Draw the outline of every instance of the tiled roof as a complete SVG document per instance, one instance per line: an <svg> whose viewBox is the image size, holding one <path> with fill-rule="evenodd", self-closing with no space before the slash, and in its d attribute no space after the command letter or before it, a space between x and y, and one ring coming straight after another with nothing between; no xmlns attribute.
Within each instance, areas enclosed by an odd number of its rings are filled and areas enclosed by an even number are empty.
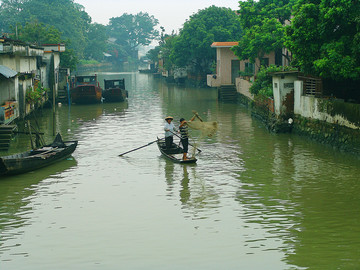
<svg viewBox="0 0 360 270"><path fill-rule="evenodd" d="M215 42L213 43L212 43L211 47L226 47L230 48L234 46L237 46L238 44L238 42Z"/></svg>

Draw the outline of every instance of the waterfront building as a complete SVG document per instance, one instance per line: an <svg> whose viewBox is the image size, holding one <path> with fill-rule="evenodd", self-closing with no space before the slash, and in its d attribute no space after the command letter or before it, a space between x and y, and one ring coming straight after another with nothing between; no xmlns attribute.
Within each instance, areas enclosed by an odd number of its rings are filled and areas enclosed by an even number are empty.
<svg viewBox="0 0 360 270"><path fill-rule="evenodd" d="M6 86L0 88L0 106L6 106L6 104L12 104L13 112L10 113L13 115L23 117L28 113L25 98L27 89L33 89L34 85L35 79L39 74L39 68L44 51L41 47L30 45L20 41L13 40L6 38L0 38L0 65L12 70L12 75L16 72L15 76L4 76L4 74L0 77L1 84Z"/></svg>
<svg viewBox="0 0 360 270"><path fill-rule="evenodd" d="M56 97L58 93L60 62L60 53L65 51L65 44L47 44L40 46L33 45L20 41L2 37L0 40L0 124L6 124L12 121L18 117L25 117L33 108L31 104L26 100L27 92L32 91L37 88L48 89L55 89Z"/></svg>

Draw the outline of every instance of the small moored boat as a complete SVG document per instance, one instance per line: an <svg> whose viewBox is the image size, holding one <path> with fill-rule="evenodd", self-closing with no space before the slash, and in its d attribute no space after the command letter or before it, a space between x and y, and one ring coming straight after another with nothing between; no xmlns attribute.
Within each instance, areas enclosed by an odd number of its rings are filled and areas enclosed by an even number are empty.
<svg viewBox="0 0 360 270"><path fill-rule="evenodd" d="M60 134L57 135L53 143L44 146L40 148L13 155L0 157L0 175L12 175L19 174L31 171L47 166L65 158L71 155L75 150L79 141L63 141Z"/></svg>
<svg viewBox="0 0 360 270"><path fill-rule="evenodd" d="M102 93L102 97L103 97L105 102L120 102L125 101L128 96L128 92L125 88L125 79L116 79L114 80L104 80L104 89Z"/></svg>
<svg viewBox="0 0 360 270"><path fill-rule="evenodd" d="M102 90L97 80L97 76L95 75L91 75L89 76L77 76L75 77L74 86L71 90L71 99L73 103L82 104L99 103L101 102L102 94Z"/></svg>
<svg viewBox="0 0 360 270"><path fill-rule="evenodd" d="M173 143L172 147L169 149L166 148L165 141L164 139L159 139L158 137L157 144L160 151L165 157L174 162L183 164L196 163L197 159L194 157L190 157L189 159L185 160L182 159L183 155L183 149L179 146Z"/></svg>

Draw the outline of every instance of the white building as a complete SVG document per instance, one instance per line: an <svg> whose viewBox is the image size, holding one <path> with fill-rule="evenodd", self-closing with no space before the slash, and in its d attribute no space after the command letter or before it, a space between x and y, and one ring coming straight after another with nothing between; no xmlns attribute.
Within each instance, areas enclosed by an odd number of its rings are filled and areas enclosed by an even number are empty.
<svg viewBox="0 0 360 270"><path fill-rule="evenodd" d="M25 102L26 90L33 87L39 64L44 53L42 48L30 45L22 42L4 38L0 38L0 64L17 73L17 75L9 78L2 76L1 81L1 85L6 85L6 87L0 87L0 105L5 106L11 102L18 110L20 116L25 116L26 112L26 106Z"/></svg>

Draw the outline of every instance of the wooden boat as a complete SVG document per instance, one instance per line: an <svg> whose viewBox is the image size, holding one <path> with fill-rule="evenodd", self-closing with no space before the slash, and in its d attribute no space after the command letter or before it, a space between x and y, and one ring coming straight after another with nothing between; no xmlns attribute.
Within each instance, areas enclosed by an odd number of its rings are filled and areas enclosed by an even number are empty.
<svg viewBox="0 0 360 270"><path fill-rule="evenodd" d="M100 103L102 98L102 89L100 86L96 75L91 75L89 76L76 76L73 84L73 88L71 90L71 99L73 103L82 104Z"/></svg>
<svg viewBox="0 0 360 270"><path fill-rule="evenodd" d="M183 154L183 149L179 146L173 143L172 147L169 149L166 148L165 141L164 139L159 139L158 137L157 142L157 144L160 151L165 157L172 161L176 163L187 164L192 163L196 163L197 159L194 157L190 157L190 158L186 160L182 160Z"/></svg>
<svg viewBox="0 0 360 270"><path fill-rule="evenodd" d="M128 92L125 88L125 79L116 79L114 80L104 80L104 89L102 93L102 97L103 97L105 102L120 102L125 101L128 96Z"/></svg>
<svg viewBox="0 0 360 270"><path fill-rule="evenodd" d="M77 146L78 142L76 141L62 141L61 135L57 133L55 140L50 144L37 149L13 155L0 157L0 175L12 175L19 174L31 171L47 166L65 158L71 155L75 150Z"/></svg>

